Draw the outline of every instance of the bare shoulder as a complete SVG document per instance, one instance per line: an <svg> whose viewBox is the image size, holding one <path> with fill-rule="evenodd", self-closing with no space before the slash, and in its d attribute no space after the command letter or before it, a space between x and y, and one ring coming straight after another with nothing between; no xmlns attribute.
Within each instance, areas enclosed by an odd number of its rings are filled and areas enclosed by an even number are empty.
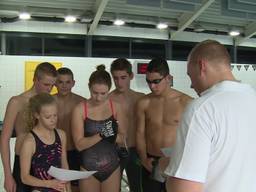
<svg viewBox="0 0 256 192"><path fill-rule="evenodd" d="M9 102L12 103L16 104L20 104L24 103L25 99L26 101L26 96L22 94L16 96L14 96L10 98Z"/></svg>
<svg viewBox="0 0 256 192"><path fill-rule="evenodd" d="M111 99L113 101L119 102L120 98L119 100L119 95L117 93L116 89L112 91L109 93L110 100Z"/></svg>
<svg viewBox="0 0 256 192"><path fill-rule="evenodd" d="M133 95L135 99L139 99L143 97L144 95L145 97L145 94L141 92L133 91Z"/></svg>
<svg viewBox="0 0 256 192"><path fill-rule="evenodd" d="M111 97L115 96L116 90L115 88L114 90L112 90L109 94L110 98Z"/></svg>
<svg viewBox="0 0 256 192"><path fill-rule="evenodd" d="M152 97L152 94L150 93L151 94L143 95L139 98L138 99L137 103L137 107L142 108L146 108L147 104L148 106Z"/></svg>
<svg viewBox="0 0 256 192"><path fill-rule="evenodd" d="M111 100L114 107L114 108L118 108L118 109L122 107L120 106L122 106L120 102L115 100Z"/></svg>
<svg viewBox="0 0 256 192"><path fill-rule="evenodd" d="M85 98L80 95L73 93L72 92L73 96L73 99L78 102L85 102L86 100L86 98Z"/></svg>
<svg viewBox="0 0 256 192"><path fill-rule="evenodd" d="M181 96L181 102L185 104L186 105L192 101L194 99L192 97L188 95L183 93Z"/></svg>
<svg viewBox="0 0 256 192"><path fill-rule="evenodd" d="M172 90L176 92L175 93L179 101L182 105L186 105L193 100L193 98L186 94L182 92L176 90Z"/></svg>
<svg viewBox="0 0 256 192"><path fill-rule="evenodd" d="M27 146L31 146L35 145L35 141L34 137L31 133L27 133L25 137L24 138L23 145Z"/></svg>
<svg viewBox="0 0 256 192"><path fill-rule="evenodd" d="M56 129L57 132L61 139L62 140L66 138L66 134L64 130L60 129Z"/></svg>
<svg viewBox="0 0 256 192"><path fill-rule="evenodd" d="M35 95L32 90L27 90L29 91L26 91L22 93L19 95L13 97L14 100L16 100L17 104L24 105L28 103L30 98L34 96Z"/></svg>
<svg viewBox="0 0 256 192"><path fill-rule="evenodd" d="M28 101L29 97L28 99L25 95L20 94L22 95L19 95L11 97L8 103L8 107L14 107L15 110L18 111L25 105L29 102Z"/></svg>
<svg viewBox="0 0 256 192"><path fill-rule="evenodd" d="M20 96L14 96L10 98L8 104L9 105L17 105L15 106L20 105L21 101L21 100Z"/></svg>
<svg viewBox="0 0 256 192"><path fill-rule="evenodd" d="M88 100L83 100L79 102L74 106L74 111L78 112L79 111L83 111L85 105L87 101Z"/></svg>

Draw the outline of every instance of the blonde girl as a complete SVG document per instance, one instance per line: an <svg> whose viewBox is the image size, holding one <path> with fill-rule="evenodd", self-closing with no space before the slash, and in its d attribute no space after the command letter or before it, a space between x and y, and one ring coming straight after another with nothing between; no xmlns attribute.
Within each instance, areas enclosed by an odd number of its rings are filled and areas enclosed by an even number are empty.
<svg viewBox="0 0 256 192"><path fill-rule="evenodd" d="M51 177L47 172L51 166L68 169L68 166L66 158L66 137L65 132L59 129L56 129L57 121L57 106L55 100L52 96L47 93L41 93L37 95L30 98L28 106L26 119L27 127L30 131L25 138L21 150L20 158L21 172L21 178L23 183L32 187L32 191L48 192L52 192L69 190L69 185L65 182L57 180Z"/></svg>

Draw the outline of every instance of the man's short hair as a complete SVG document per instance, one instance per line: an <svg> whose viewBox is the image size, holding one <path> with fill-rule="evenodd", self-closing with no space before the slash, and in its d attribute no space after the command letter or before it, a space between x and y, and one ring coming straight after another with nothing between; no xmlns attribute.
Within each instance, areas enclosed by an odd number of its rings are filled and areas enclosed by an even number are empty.
<svg viewBox="0 0 256 192"><path fill-rule="evenodd" d="M44 75L48 75L54 77L58 76L57 75L57 72L55 66L48 62L44 62L42 63L41 63L36 67L34 75L34 78L41 79Z"/></svg>
<svg viewBox="0 0 256 192"><path fill-rule="evenodd" d="M73 80L74 78L73 72L68 68L64 67L61 67L63 68L59 68L57 71L57 74L60 75L70 75L72 78Z"/></svg>
<svg viewBox="0 0 256 192"><path fill-rule="evenodd" d="M127 59L123 58L119 58L117 59L112 62L110 70L111 70L111 74L114 71L120 70L121 71L126 71L130 76L132 73L132 66L131 64Z"/></svg>
<svg viewBox="0 0 256 192"><path fill-rule="evenodd" d="M194 47L190 53L190 60L194 61L192 62L197 62L198 59L205 59L213 63L214 63L215 66L220 65L224 65L222 64L229 66L231 61L230 56L227 50L224 45L215 40L212 40L208 39L210 40L206 40L199 43Z"/></svg>
<svg viewBox="0 0 256 192"><path fill-rule="evenodd" d="M147 72L153 73L154 72L158 73L163 76L165 76L169 75L169 68L168 64L166 60L161 58L155 58L153 59L149 62L149 63L147 67Z"/></svg>

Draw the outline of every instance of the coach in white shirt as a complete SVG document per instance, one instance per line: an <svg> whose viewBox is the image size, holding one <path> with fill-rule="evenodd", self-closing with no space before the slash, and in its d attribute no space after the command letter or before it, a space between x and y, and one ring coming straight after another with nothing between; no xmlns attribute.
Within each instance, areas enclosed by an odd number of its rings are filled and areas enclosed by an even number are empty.
<svg viewBox="0 0 256 192"><path fill-rule="evenodd" d="M197 92L200 97L191 102L184 114L180 126L177 131L177 135L175 147L169 164L165 172L168 176L166 187L168 192L256 192L256 91L249 85L236 81L231 71L230 64L230 57L225 47L216 41L211 40L207 40L198 44L191 52L188 58L187 72L192 82L191 87Z"/></svg>

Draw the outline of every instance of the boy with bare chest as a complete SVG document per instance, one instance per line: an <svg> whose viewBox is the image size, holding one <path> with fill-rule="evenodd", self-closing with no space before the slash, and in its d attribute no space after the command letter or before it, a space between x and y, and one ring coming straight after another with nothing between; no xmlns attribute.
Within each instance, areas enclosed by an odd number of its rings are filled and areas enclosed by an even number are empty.
<svg viewBox="0 0 256 192"><path fill-rule="evenodd" d="M156 192L161 191L165 191L165 186L164 181L160 182L152 178L152 172L157 165L159 160L163 155L160 149L166 147L171 147L175 143L176 131L178 125L183 111L187 104L192 98L174 89L170 88L170 82L172 81L172 77L169 73L169 68L167 62L162 59L154 59L149 62L147 69L146 80L151 91L151 93L143 97L138 101L136 110L137 124L137 147L143 166L143 178L142 185L144 191L152 191Z"/></svg>
<svg viewBox="0 0 256 192"><path fill-rule="evenodd" d="M125 118L124 128L126 137L125 135L124 141L125 139L126 146L119 146L119 153L121 173L125 169L128 180L130 191L135 192L141 192L141 168L136 148L136 128L135 109L135 105L138 99L145 95L144 94L133 90L130 87L130 83L133 78L132 66L130 62L124 58L118 58L112 62L111 67L111 72L115 85L115 89L111 92L110 97L113 100L119 103L122 108L123 113Z"/></svg>
<svg viewBox="0 0 256 192"><path fill-rule="evenodd" d="M24 185L21 181L20 174L20 168L19 157L20 149L22 145L24 138L27 133L27 129L25 125L24 117L24 113L28 104L29 99L35 95L42 92L50 93L52 88L55 83L56 77L56 71L55 67L51 64L47 62L43 62L37 66L34 75L33 81L33 85L30 89L19 95L12 97L9 101L7 106L3 124L3 128L1 136L1 142L0 146L5 178L4 183L4 187L7 192L17 192L15 191L23 192L29 190L28 186ZM13 173L11 172L10 157L10 151L9 144L13 131L14 131L17 138L15 145L15 156Z"/></svg>
<svg viewBox="0 0 256 192"><path fill-rule="evenodd" d="M70 170L80 170L79 161L79 155L77 151L76 149L75 151L74 143L72 138L71 125L71 114L74 107L80 102L85 100L86 99L76 94L71 91L74 85L75 85L75 81L73 76L73 72L69 69L64 67L57 70L57 78L56 85L58 92L58 93L54 96L57 102L58 110L58 120L57 127L65 131L67 136L67 158ZM73 192L78 191L78 181L72 181L71 183L71 187Z"/></svg>

